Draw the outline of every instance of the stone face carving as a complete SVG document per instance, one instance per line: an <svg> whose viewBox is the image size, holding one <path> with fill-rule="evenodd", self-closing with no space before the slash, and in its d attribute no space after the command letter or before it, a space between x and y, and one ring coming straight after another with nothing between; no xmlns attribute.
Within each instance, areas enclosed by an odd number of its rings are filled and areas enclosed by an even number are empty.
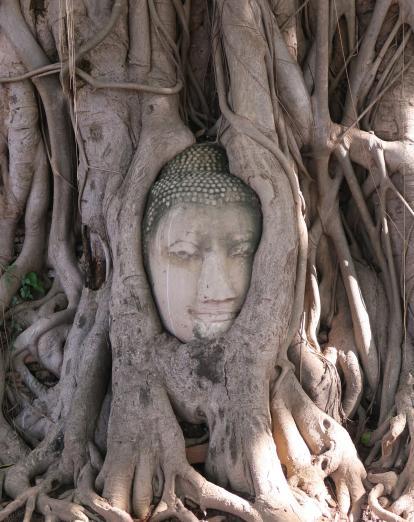
<svg viewBox="0 0 414 522"><path fill-rule="evenodd" d="M194 144L164 166L149 195L143 226L144 251L146 266L159 313L166 329L184 343L196 339L212 339L227 331L233 323L243 304L249 287L253 260L261 236L261 214L259 201L255 193L238 178L229 173L225 150L215 144Z"/></svg>

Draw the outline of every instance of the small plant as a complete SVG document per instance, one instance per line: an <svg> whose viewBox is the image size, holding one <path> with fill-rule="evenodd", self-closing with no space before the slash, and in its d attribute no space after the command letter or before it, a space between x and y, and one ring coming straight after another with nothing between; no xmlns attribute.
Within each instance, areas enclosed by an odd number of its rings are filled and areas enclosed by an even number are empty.
<svg viewBox="0 0 414 522"><path fill-rule="evenodd" d="M42 282L36 272L30 272L24 276L19 292L21 298L26 301L34 299L34 294L38 294L43 295L45 294L45 290L43 286Z"/></svg>
<svg viewBox="0 0 414 522"><path fill-rule="evenodd" d="M366 431L368 432L364 432L361 437L360 440L363 445L367 447L370 447L370 444L372 432Z"/></svg>

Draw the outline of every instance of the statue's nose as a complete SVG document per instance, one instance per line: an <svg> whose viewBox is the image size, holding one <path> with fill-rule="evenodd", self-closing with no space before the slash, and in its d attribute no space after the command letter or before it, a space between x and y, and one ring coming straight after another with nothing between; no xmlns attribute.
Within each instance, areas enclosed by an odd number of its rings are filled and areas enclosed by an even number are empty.
<svg viewBox="0 0 414 522"><path fill-rule="evenodd" d="M214 252L210 252L204 258L201 270L198 287L198 293L200 301L205 302L219 302L231 300L234 300L237 296L227 269L224 255Z"/></svg>

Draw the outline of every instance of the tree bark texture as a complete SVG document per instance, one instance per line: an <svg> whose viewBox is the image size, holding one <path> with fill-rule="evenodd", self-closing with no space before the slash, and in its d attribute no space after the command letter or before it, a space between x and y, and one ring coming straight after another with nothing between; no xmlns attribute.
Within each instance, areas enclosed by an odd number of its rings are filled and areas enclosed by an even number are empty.
<svg viewBox="0 0 414 522"><path fill-rule="evenodd" d="M381 520L414 521L414 423L413 402L414 342L414 250L411 239L414 226L414 37L414 10L411 0L4 0L0 1L0 262L1 350L0 367L0 483L3 493L1 521L23 508L25 522L37 511L48 521L100 520L130 522L135 519L192 521L217 517L255 521L361 520L370 511ZM230 331L214 340L182 343L164 330L152 294L143 260L142 225L148 193L163 166L194 142L215 141L226 149L231 171L255 191L261 202L263 229L246 300ZM188 426L204 433L203 437L188 435Z"/></svg>

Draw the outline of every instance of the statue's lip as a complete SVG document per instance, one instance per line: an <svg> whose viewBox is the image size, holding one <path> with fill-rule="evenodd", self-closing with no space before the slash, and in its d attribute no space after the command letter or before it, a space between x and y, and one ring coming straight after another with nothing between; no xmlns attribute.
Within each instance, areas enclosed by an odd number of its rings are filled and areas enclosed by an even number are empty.
<svg viewBox="0 0 414 522"><path fill-rule="evenodd" d="M191 315L204 320L208 320L212 322L224 322L232 320L237 316L237 312L231 311L216 311L200 310L190 310Z"/></svg>

